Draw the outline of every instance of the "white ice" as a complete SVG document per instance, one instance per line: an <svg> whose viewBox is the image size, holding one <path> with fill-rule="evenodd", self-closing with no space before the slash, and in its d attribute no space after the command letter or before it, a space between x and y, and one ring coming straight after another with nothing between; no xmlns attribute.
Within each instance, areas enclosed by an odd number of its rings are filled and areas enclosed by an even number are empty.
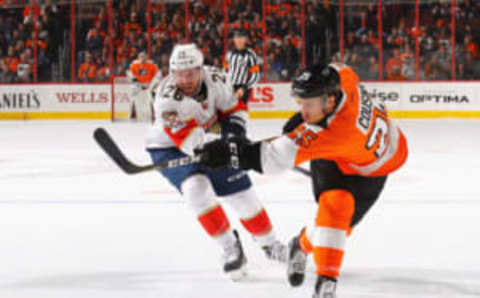
<svg viewBox="0 0 480 298"><path fill-rule="evenodd" d="M266 260L258 247L240 225L234 212L227 210L233 225L239 229L249 261L249 278L235 284L222 275L219 262L220 250L204 233L188 207L170 185L156 172L132 176L123 174L92 140L92 131L101 125L110 132L130 158L137 163L149 163L149 158L143 148L144 124L97 122L66 122L0 122L0 298L119 298L200 297L217 298L264 297L311 297L315 277L313 263L310 259L307 279L302 287L293 289L287 286L284 267ZM423 297L480 297L480 140L480 120L400 120L400 124L409 139L410 155L406 166L390 177L380 199L349 239L345 261L338 288L339 298L376 297ZM313 199L309 179L292 171L282 176L267 177L253 174L253 180L282 240L287 241L305 225L313 222L316 206ZM254 139L278 134L283 120L257 120L252 122L251 129Z"/></svg>

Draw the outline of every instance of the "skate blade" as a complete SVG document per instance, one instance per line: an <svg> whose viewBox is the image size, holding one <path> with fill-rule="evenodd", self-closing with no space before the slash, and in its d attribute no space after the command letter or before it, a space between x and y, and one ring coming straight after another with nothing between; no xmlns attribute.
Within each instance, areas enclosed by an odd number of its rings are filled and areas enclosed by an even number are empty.
<svg viewBox="0 0 480 298"><path fill-rule="evenodd" d="M226 273L232 281L236 282L244 279L247 277L248 273L246 266L242 266L242 267L236 270L233 270L227 273Z"/></svg>

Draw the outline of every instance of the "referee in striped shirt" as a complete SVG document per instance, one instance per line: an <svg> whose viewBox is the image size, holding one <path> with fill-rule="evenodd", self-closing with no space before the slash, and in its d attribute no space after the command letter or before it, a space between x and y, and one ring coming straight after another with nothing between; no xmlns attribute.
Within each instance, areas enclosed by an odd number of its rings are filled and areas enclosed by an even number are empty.
<svg viewBox="0 0 480 298"><path fill-rule="evenodd" d="M247 104L251 92L251 88L260 80L260 67L258 63L258 59L254 51L247 47L248 35L246 31L242 29L236 29L233 34L234 49L227 52L224 65L228 73L229 78L234 88L235 95Z"/></svg>

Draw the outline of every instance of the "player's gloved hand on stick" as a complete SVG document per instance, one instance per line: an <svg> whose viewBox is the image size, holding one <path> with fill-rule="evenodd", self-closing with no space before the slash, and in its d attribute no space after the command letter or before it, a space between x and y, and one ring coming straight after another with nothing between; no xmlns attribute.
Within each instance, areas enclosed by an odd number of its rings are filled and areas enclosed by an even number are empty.
<svg viewBox="0 0 480 298"><path fill-rule="evenodd" d="M209 168L214 169L220 169L231 168L248 170L253 169L262 173L260 161L260 143L253 143L246 138L234 137L226 140L222 139L213 141L205 144L202 149L195 150L195 154L200 154L201 158L200 163Z"/></svg>

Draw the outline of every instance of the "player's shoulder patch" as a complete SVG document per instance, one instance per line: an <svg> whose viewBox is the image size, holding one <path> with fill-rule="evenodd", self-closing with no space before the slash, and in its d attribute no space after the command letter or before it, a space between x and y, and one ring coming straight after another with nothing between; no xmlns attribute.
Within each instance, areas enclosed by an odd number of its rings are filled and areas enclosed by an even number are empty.
<svg viewBox="0 0 480 298"><path fill-rule="evenodd" d="M162 120L165 127L169 128L172 130L177 130L182 128L185 124L180 118L178 112L174 110L166 110L161 113Z"/></svg>

